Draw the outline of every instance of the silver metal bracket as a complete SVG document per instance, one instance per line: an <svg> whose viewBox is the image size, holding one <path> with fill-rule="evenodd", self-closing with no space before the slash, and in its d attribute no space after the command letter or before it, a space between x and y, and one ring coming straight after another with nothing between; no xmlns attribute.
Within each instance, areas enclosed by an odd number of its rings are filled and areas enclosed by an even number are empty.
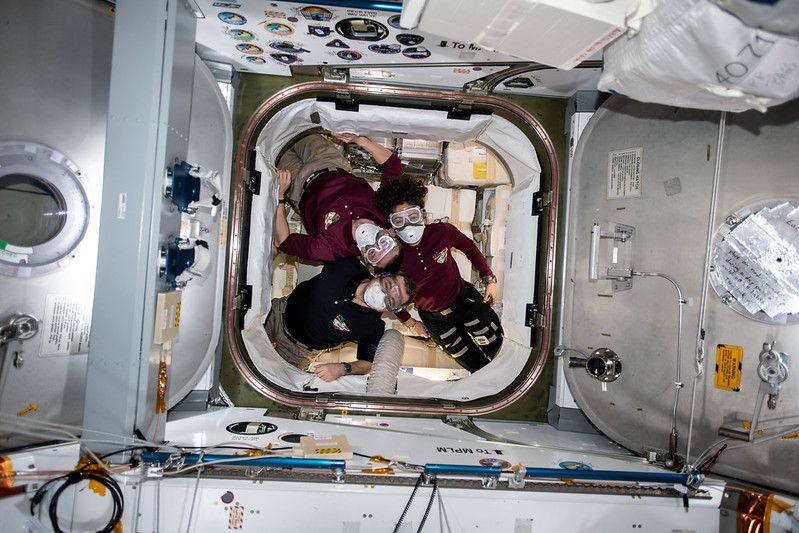
<svg viewBox="0 0 799 533"><path fill-rule="evenodd" d="M515 489L523 489L525 486L525 480L527 471L525 466L519 465L513 473L513 475L508 481L508 487Z"/></svg>
<svg viewBox="0 0 799 533"><path fill-rule="evenodd" d="M335 67L323 66L321 69L321 73L324 81L327 82L344 83L348 83L349 79L349 69Z"/></svg>
<svg viewBox="0 0 799 533"><path fill-rule="evenodd" d="M781 385L788 377L788 367L789 357L786 353L775 350L776 342L769 343L767 342L763 344L762 350L759 355L760 362L757 369L759 377L763 382L765 386L763 392L768 395L768 400L767 405L769 409L775 410L780 392Z"/></svg>
<svg viewBox="0 0 799 533"><path fill-rule="evenodd" d="M444 423L458 429L463 429L471 426L471 421L469 417L464 415L448 415L444 417Z"/></svg>
<svg viewBox="0 0 799 533"><path fill-rule="evenodd" d="M299 409L298 418L299 420L314 421L323 421L325 416L325 410L320 408L312 408L304 407Z"/></svg>
<svg viewBox="0 0 799 533"><path fill-rule="evenodd" d="M488 489L494 489L497 487L498 479L497 477L487 477L482 479L482 487Z"/></svg>

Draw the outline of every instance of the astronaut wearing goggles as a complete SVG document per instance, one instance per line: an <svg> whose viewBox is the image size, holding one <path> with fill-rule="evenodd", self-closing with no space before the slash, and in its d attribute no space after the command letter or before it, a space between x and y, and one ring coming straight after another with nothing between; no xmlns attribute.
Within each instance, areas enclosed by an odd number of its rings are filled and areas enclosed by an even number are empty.
<svg viewBox="0 0 799 533"><path fill-rule="evenodd" d="M401 249L393 232L381 227L385 218L373 203L374 191L366 180L352 174L350 165L333 143L318 134L310 134L300 139L288 148L278 161L276 172L278 180L278 201L275 220L275 247L286 254L313 261L332 261L358 255L377 272L396 269L400 259ZM333 133L332 136L345 142L354 142L371 154L382 170L381 183L385 183L402 173L402 164L398 157L389 150L365 137L348 134ZM288 225L287 205L292 205L300 215L307 234L291 233Z"/></svg>
<svg viewBox="0 0 799 533"><path fill-rule="evenodd" d="M496 279L485 258L472 240L451 224L442 222L425 224L424 200L428 190L421 181L405 176L383 183L374 196L375 204L386 214L389 224L403 243L403 253L400 268L416 282L417 290L414 302L422 321L420 325L405 309L396 313L397 317L417 335L429 336L462 366L473 372L488 364L501 348L503 331L498 317L490 306L497 300ZM462 279L457 265L451 253L452 248L462 251L480 273L486 292L482 296L472 284Z"/></svg>

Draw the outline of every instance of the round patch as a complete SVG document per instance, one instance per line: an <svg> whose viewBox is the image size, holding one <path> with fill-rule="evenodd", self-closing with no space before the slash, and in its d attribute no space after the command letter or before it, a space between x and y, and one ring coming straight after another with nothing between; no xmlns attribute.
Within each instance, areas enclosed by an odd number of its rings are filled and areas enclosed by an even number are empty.
<svg viewBox="0 0 799 533"><path fill-rule="evenodd" d="M402 53L404 56L413 59L425 59L431 56L431 52L424 47L413 47L405 49Z"/></svg>
<svg viewBox="0 0 799 533"><path fill-rule="evenodd" d="M308 28L308 34L319 37L325 37L329 35L332 31L330 28L325 26L309 25Z"/></svg>
<svg viewBox="0 0 799 533"><path fill-rule="evenodd" d="M502 459L492 457L490 458L483 458L478 461L481 466L492 467L498 467L504 470L510 468L511 466L510 462Z"/></svg>
<svg viewBox="0 0 799 533"><path fill-rule="evenodd" d="M275 21L271 21L264 24L264 29L272 33L280 35L289 35L294 33L294 28L290 25Z"/></svg>
<svg viewBox="0 0 799 533"><path fill-rule="evenodd" d="M217 17L223 22L233 25L242 25L246 24L247 20L246 18L236 13L228 12L220 12Z"/></svg>
<svg viewBox="0 0 799 533"><path fill-rule="evenodd" d="M247 42L248 41L254 40L256 36L252 32L245 30L236 28L232 28L227 31L227 35L235 40Z"/></svg>
<svg viewBox="0 0 799 533"><path fill-rule="evenodd" d="M283 53L273 53L269 55L275 60L283 64L290 65L300 60L296 55Z"/></svg>
<svg viewBox="0 0 799 533"><path fill-rule="evenodd" d="M255 64L263 64L266 62L264 58L255 56L247 56L244 58L248 63Z"/></svg>
<svg viewBox="0 0 799 533"><path fill-rule="evenodd" d="M347 61L353 61L361 59L363 57L361 53L353 50L343 50L336 53L338 57Z"/></svg>
<svg viewBox="0 0 799 533"><path fill-rule="evenodd" d="M373 44L368 47L369 50L376 53L385 54L397 54L401 52L401 46L394 44Z"/></svg>
<svg viewBox="0 0 799 533"><path fill-rule="evenodd" d="M272 48L284 53L291 54L307 53L309 51L305 49L300 45L294 43L290 41L274 41L269 44L270 48Z"/></svg>
<svg viewBox="0 0 799 533"><path fill-rule="evenodd" d="M223 503L228 504L229 504L233 502L235 498L234 494L230 491L226 491L220 498Z"/></svg>
<svg viewBox="0 0 799 533"><path fill-rule="evenodd" d="M301 15L308 20L315 21L330 21L333 15L332 12L325 8L317 6L308 6L301 9L300 12Z"/></svg>
<svg viewBox="0 0 799 533"><path fill-rule="evenodd" d="M243 421L230 424L225 428L228 432L241 435L262 435L277 431L277 426L273 424L265 422Z"/></svg>
<svg viewBox="0 0 799 533"><path fill-rule="evenodd" d="M299 444L301 438L308 435L295 433L290 433L280 436L280 440L287 443L295 444Z"/></svg>
<svg viewBox="0 0 799 533"><path fill-rule="evenodd" d="M592 467L588 464L577 461L563 461L559 463L559 467L569 470L592 470Z"/></svg>
<svg viewBox="0 0 799 533"><path fill-rule="evenodd" d="M361 18L348 18L337 23L335 27L337 32L345 38L362 41L379 41L386 38L389 33L388 29L381 23L371 19Z"/></svg>
<svg viewBox="0 0 799 533"><path fill-rule="evenodd" d="M264 53L264 49L259 46L252 44L246 43L236 44L236 49L241 52L246 54L250 54L259 55Z"/></svg>
<svg viewBox="0 0 799 533"><path fill-rule="evenodd" d="M422 43L425 39L421 36L412 34L400 34L395 37L397 41L404 46L415 46Z"/></svg>

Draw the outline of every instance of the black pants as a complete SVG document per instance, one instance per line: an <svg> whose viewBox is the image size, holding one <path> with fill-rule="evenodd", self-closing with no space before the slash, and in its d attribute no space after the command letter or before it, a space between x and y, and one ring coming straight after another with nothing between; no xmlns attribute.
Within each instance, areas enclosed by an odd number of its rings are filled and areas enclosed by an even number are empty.
<svg viewBox="0 0 799 533"><path fill-rule="evenodd" d="M420 316L431 337L445 352L451 356L463 367L471 372L478 370L490 362L499 350L503 340L503 330L497 315L489 305L483 302L483 298L471 283L465 282L461 292L452 304L446 309L437 312L419 311Z"/></svg>

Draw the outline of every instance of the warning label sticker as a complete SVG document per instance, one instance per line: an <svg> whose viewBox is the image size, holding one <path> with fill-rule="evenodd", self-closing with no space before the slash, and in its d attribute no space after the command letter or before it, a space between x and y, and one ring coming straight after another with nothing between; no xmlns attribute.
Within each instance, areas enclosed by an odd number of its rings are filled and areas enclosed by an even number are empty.
<svg viewBox="0 0 799 533"><path fill-rule="evenodd" d="M637 197L641 197L641 182L642 156L643 148L639 147L613 151L609 151L608 156L607 199L615 199Z"/></svg>
<svg viewBox="0 0 799 533"><path fill-rule="evenodd" d="M91 300L74 296L49 294L46 298L43 338L40 355L45 356L70 355L88 353L89 337L91 318Z"/></svg>
<svg viewBox="0 0 799 533"><path fill-rule="evenodd" d="M734 346L719 344L717 346L715 372L715 385L718 389L733 391L740 391L743 350L742 346Z"/></svg>

